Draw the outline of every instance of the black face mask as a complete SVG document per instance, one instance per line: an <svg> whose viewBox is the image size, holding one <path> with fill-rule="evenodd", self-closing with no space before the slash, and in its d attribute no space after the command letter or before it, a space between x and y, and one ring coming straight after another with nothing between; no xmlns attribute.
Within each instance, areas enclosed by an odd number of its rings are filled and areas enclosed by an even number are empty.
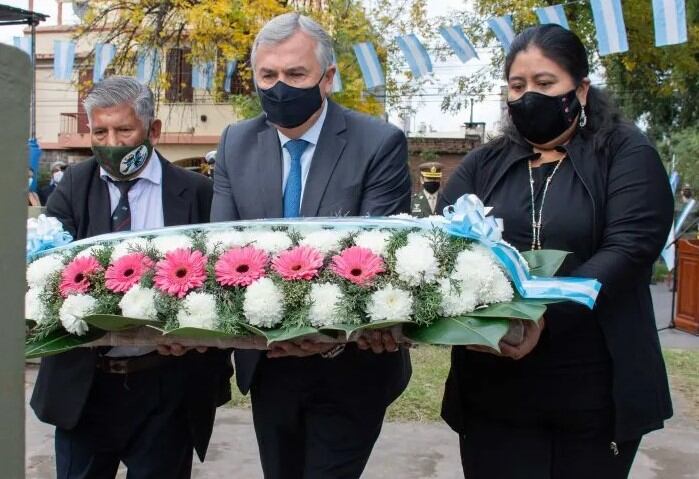
<svg viewBox="0 0 699 479"><path fill-rule="evenodd" d="M440 186L440 182L436 181L427 181L422 184L424 185L423 186L424 190L428 192L429 194L433 194L439 190Z"/></svg>
<svg viewBox="0 0 699 479"><path fill-rule="evenodd" d="M550 96L535 92L527 92L518 99L507 103L512 120L519 133L530 143L541 145L550 142L566 131L575 121L581 110L581 105L577 98L575 88L564 95Z"/></svg>
<svg viewBox="0 0 699 479"><path fill-rule="evenodd" d="M306 122L321 106L323 101L319 85L322 78L315 86L308 88L297 88L289 85L280 80L272 87L268 89L262 89L258 88L258 92L264 112L270 122L283 128L295 128Z"/></svg>

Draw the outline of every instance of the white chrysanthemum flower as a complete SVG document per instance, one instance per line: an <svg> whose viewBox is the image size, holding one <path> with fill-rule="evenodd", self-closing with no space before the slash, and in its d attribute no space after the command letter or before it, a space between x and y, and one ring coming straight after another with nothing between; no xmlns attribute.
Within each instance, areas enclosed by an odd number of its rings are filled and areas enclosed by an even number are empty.
<svg viewBox="0 0 699 479"><path fill-rule="evenodd" d="M419 247L428 250L426 249L432 250L432 240L427 236L421 232L413 232L408 234L407 239L407 244L415 247Z"/></svg>
<svg viewBox="0 0 699 479"><path fill-rule="evenodd" d="M324 283L320 284L313 284L310 293L311 304L309 312L309 319L312 325L316 327L328 326L337 322L337 315L335 311L342 297L342 292L338 285L330 283Z"/></svg>
<svg viewBox="0 0 699 479"><path fill-rule="evenodd" d="M477 288L473 287L474 285L467 283L461 283L458 290L452 286L451 281L445 278L440 281L440 291L442 298L441 306L443 315L448 317L466 314L473 311L478 304L478 299Z"/></svg>
<svg viewBox="0 0 699 479"><path fill-rule="evenodd" d="M491 286L498 268L490 255L485 249L475 248L470 250L464 250L458 254L455 263L452 277L464 284L472 285L478 293L479 297L491 289Z"/></svg>
<svg viewBox="0 0 699 479"><path fill-rule="evenodd" d="M243 308L244 314L249 324L262 327L270 328L277 325L283 318L283 294L271 279L264 277L259 279L246 288Z"/></svg>
<svg viewBox="0 0 699 479"><path fill-rule="evenodd" d="M152 289L143 287L137 284L130 288L123 296L119 303L123 316L133 318L140 319L153 320L157 319L157 312L155 304L156 292Z"/></svg>
<svg viewBox="0 0 699 479"><path fill-rule="evenodd" d="M366 309L367 314L372 321L389 320L409 320L412 313L413 299L411 293L389 284L386 286L372 293Z"/></svg>
<svg viewBox="0 0 699 479"><path fill-rule="evenodd" d="M217 316L216 303L215 297L212 294L200 292L192 292L185 298L177 315L178 322L180 327L188 327L215 330Z"/></svg>
<svg viewBox="0 0 699 479"><path fill-rule="evenodd" d="M144 238L140 238L136 237L127 239L115 245L111 257L111 261L113 262L126 255L138 251L145 251L150 245L149 241Z"/></svg>
<svg viewBox="0 0 699 479"><path fill-rule="evenodd" d="M82 319L93 312L97 305L97 300L92 296L84 294L69 295L63 303L59 311L59 318L65 330L72 334L80 336L84 335L88 330L88 324Z"/></svg>
<svg viewBox="0 0 699 479"><path fill-rule="evenodd" d="M369 231L363 231L357 235L354 241L355 245L360 247L369 249L375 254L381 256L385 256L388 243L391 237L390 233L377 230L373 230Z"/></svg>
<svg viewBox="0 0 699 479"><path fill-rule="evenodd" d="M40 325L45 320L45 307L40 298L43 290L39 288L30 288L25 295L25 318L34 321Z"/></svg>
<svg viewBox="0 0 699 479"><path fill-rule="evenodd" d="M192 248L192 239L185 235L178 235L165 235L156 237L151 240L153 246L160 255L164 256L168 253L181 248Z"/></svg>
<svg viewBox="0 0 699 479"><path fill-rule="evenodd" d="M248 237L253 246L263 250L270 254L275 254L292 247L292 242L286 233L282 232L268 231L260 231L258 232L250 233Z"/></svg>
<svg viewBox="0 0 699 479"><path fill-rule="evenodd" d="M28 284L30 288L38 288L43 289L51 275L63 269L64 265L63 258L57 254L54 254L42 257L33 262L28 265L26 275Z"/></svg>
<svg viewBox="0 0 699 479"><path fill-rule="evenodd" d="M340 241L345 235L335 230L324 229L308 233L300 242L300 244L314 248L324 255L325 255L332 251L338 251L340 246Z"/></svg>
<svg viewBox="0 0 699 479"><path fill-rule="evenodd" d="M479 303L484 304L491 304L511 301L515 295L510 281L504 272L496 266L490 286L487 291L482 291L479 299Z"/></svg>
<svg viewBox="0 0 699 479"><path fill-rule="evenodd" d="M99 251L105 247L102 245L93 245L84 249L78 253L77 252L76 258L80 258L93 256Z"/></svg>
<svg viewBox="0 0 699 479"><path fill-rule="evenodd" d="M218 248L218 253L222 252L234 247L243 246L249 242L245 233L240 231L232 230L227 231L220 231L209 233L207 236L206 245L208 254L212 254L217 246Z"/></svg>
<svg viewBox="0 0 699 479"><path fill-rule="evenodd" d="M425 243L422 239L410 241L406 246L397 249L395 253L396 263L395 270L400 279L412 286L418 285L423 281L428 283L436 280L439 273L439 266L429 241Z"/></svg>

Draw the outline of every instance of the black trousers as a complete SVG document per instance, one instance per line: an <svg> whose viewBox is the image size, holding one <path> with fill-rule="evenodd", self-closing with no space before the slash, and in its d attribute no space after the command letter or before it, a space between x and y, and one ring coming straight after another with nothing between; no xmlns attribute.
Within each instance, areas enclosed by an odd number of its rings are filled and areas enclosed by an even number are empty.
<svg viewBox="0 0 699 479"><path fill-rule="evenodd" d="M373 353L360 351L349 345L345 352L333 359L324 359L320 357L264 359L260 362L251 391L253 417L265 479L351 479L360 477L380 432L386 408L391 399L387 399L385 374L372 374L362 362L364 355Z"/></svg>
<svg viewBox="0 0 699 479"><path fill-rule="evenodd" d="M600 410L533 413L520 417L504 412L500 417L490 414L473 414L467 421L464 434L460 436L461 456L465 479L626 479L628 475L641 439L616 444L617 454L612 446L613 436L611 431L612 415L608 409ZM512 408L517 408L516 401L512 401Z"/></svg>
<svg viewBox="0 0 699 479"><path fill-rule="evenodd" d="M92 388L79 423L71 430L57 428L55 438L57 473L57 479L105 479L114 478L121 461L127 466L127 479L187 479L191 474L193 447L184 400L187 375L182 371L178 371L175 363L166 366L127 375L96 372Z"/></svg>

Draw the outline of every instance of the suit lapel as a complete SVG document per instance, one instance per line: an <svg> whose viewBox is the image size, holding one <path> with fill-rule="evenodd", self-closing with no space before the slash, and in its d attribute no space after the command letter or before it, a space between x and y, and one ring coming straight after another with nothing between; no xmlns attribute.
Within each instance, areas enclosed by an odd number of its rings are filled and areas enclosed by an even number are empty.
<svg viewBox="0 0 699 479"><path fill-rule="evenodd" d="M188 188L187 184L172 165L158 154L162 167L162 197L164 225L169 226L181 225L190 223L190 206L185 196Z"/></svg>
<svg viewBox="0 0 699 479"><path fill-rule="evenodd" d="M262 194L259 200L264 204L265 218L281 218L283 214L282 183L282 161L280 144L278 135L275 128L265 123L264 128L258 133L257 140L257 148L258 184L261 190Z"/></svg>
<svg viewBox="0 0 699 479"><path fill-rule="evenodd" d="M347 143L342 133L347 129L342 108L328 100L328 110L326 116L313 157L305 185L301 208L301 216L308 217L313 217L317 215L324 194L336 165Z"/></svg>

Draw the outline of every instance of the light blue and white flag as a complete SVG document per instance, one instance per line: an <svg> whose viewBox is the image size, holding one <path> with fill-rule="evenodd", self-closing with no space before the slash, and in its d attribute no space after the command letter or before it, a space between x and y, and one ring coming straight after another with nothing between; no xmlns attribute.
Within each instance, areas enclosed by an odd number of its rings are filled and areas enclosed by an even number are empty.
<svg viewBox="0 0 699 479"><path fill-rule="evenodd" d="M396 37L397 43L408 63L414 77L419 78L432 72L433 69L431 60L425 48L414 34L408 34L406 35Z"/></svg>
<svg viewBox="0 0 699 479"><path fill-rule="evenodd" d="M71 41L54 40L54 56L53 75L55 80L71 81L73 76L73 70L75 54L75 42Z"/></svg>
<svg viewBox="0 0 699 479"><path fill-rule="evenodd" d="M512 15L503 15L505 16L491 18L487 22L490 28L503 47L506 53L508 52L515 35L512 22Z"/></svg>
<svg viewBox="0 0 699 479"><path fill-rule="evenodd" d="M536 8L535 12L539 20L540 24L557 24L567 29L570 29L565 13L563 5L561 4L552 6Z"/></svg>
<svg viewBox="0 0 699 479"><path fill-rule="evenodd" d="M682 230L683 225L691 211L693 210L696 205L696 199L691 198L685 205L679 216L676 221L674 229L675 236L679 234Z"/></svg>
<svg viewBox="0 0 699 479"><path fill-rule="evenodd" d="M338 93L343 90L343 86L341 76L339 71L339 67L335 53L333 51L333 63L336 67L336 71L333 78L332 93Z"/></svg>
<svg viewBox="0 0 699 479"><path fill-rule="evenodd" d="M26 53L31 58L32 45L32 41L31 37L25 37L13 36L13 45Z"/></svg>
<svg viewBox="0 0 699 479"><path fill-rule="evenodd" d="M204 63L192 65L192 87L195 89L213 90L214 70L214 62L206 62Z"/></svg>
<svg viewBox="0 0 699 479"><path fill-rule="evenodd" d="M621 0L590 0L592 9L600 56L628 51L628 44L621 4Z"/></svg>
<svg viewBox="0 0 699 479"><path fill-rule="evenodd" d="M675 239L675 232L680 230L676 228L674 219L668 237L665 247L661 253L661 257L670 271L674 270L675 256L675 245L673 244ZM672 171L669 177L669 180L673 196L675 195L680 181L679 173L675 169L675 155L673 155L672 162Z"/></svg>
<svg viewBox="0 0 699 479"><path fill-rule="evenodd" d="M684 43L687 42L687 28L685 4L685 0L652 0L655 32L655 45L659 47L668 45Z"/></svg>
<svg viewBox="0 0 699 479"><path fill-rule="evenodd" d="M361 70L365 85L366 85L367 89L373 89L385 84L384 74L375 49L371 43L367 42L364 42L353 45L353 49Z"/></svg>
<svg viewBox="0 0 699 479"><path fill-rule="evenodd" d="M104 73L116 54L116 47L111 44L106 44L98 43L95 47L95 58L93 72L93 82L96 83L100 82L104 77Z"/></svg>
<svg viewBox="0 0 699 479"><path fill-rule="evenodd" d="M478 59L477 52L471 43L465 35L461 26L457 25L451 26L443 26L439 28L440 33L460 60L465 63L474 58Z"/></svg>
<svg viewBox="0 0 699 479"><path fill-rule="evenodd" d="M148 84L157 79L160 69L160 61L158 53L155 49L148 49L139 52L137 58L137 66L136 77L138 81L144 84Z"/></svg>
<svg viewBox="0 0 699 479"><path fill-rule="evenodd" d="M673 170L669 178L672 191L673 195L676 193L678 185L679 185L680 178L678 172Z"/></svg>
<svg viewBox="0 0 699 479"><path fill-rule="evenodd" d="M236 70L237 66L237 60L231 60L226 63L226 70L224 82L224 91L230 93L232 86L232 80Z"/></svg>

